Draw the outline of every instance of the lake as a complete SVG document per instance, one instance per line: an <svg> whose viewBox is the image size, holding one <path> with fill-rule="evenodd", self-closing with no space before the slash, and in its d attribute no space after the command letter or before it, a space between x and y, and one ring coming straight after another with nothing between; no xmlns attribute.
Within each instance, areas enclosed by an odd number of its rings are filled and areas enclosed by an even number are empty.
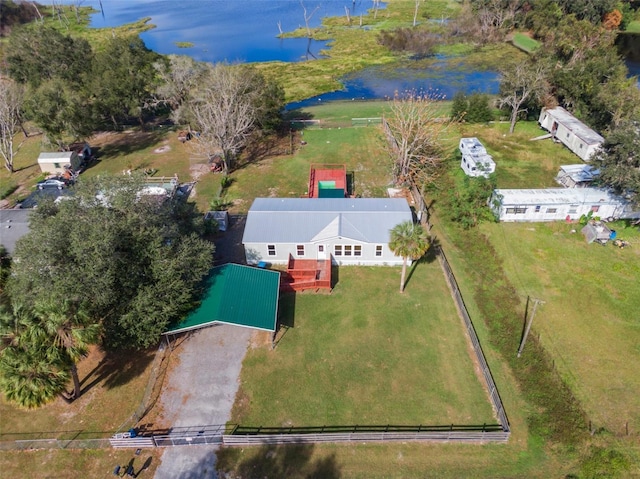
<svg viewBox="0 0 640 479"><path fill-rule="evenodd" d="M184 54L200 61L216 62L221 61L263 62L268 61L307 61L319 56L319 51L326 48L326 42L312 41L305 39L278 39L278 22L284 32L305 26L304 13L300 2L295 0L245 0L241 2L214 0L184 0L180 2L164 0L102 0L103 12L92 15L91 26L97 28L112 27L150 17L155 28L140 35L147 47L161 54ZM298 107L322 101L353 99L381 99L393 97L395 93L409 90L434 91L450 99L459 89L467 93L498 93L499 75L493 71L471 71L450 67L443 57L426 67L417 68L409 62L395 68L369 68L342 79L345 89L329 93L289 106ZM308 15L314 12L309 23L311 27L319 26L323 16L345 16L345 5L349 6L352 15L356 16L372 7L372 0L304 0ZM100 0L85 0L82 4L100 10ZM179 48L175 42L191 42L194 46L190 48Z"/></svg>

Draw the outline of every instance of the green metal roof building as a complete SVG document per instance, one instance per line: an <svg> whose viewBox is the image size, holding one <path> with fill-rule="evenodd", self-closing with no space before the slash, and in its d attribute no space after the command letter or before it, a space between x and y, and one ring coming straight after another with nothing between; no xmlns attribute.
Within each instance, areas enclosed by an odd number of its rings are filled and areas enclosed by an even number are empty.
<svg viewBox="0 0 640 479"><path fill-rule="evenodd" d="M200 328L216 323L230 324L275 332L277 319L280 277L280 272L235 264L226 264L212 269L207 280L209 286L200 306L179 323L170 328L163 334L169 335Z"/></svg>

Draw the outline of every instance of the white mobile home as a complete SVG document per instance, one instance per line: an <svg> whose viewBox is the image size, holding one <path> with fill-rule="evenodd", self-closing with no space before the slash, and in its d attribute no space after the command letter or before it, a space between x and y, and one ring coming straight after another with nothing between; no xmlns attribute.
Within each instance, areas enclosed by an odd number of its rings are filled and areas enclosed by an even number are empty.
<svg viewBox="0 0 640 479"><path fill-rule="evenodd" d="M44 152L40 154L37 160L42 172L52 174L63 174L67 169L78 169L82 161L76 152L72 151L67 152Z"/></svg>
<svg viewBox="0 0 640 479"><path fill-rule="evenodd" d="M598 177L600 173L599 169L586 164L577 164L573 165L562 165L558 174L555 179L560 185L566 188L582 188L587 187Z"/></svg>
<svg viewBox="0 0 640 479"><path fill-rule="evenodd" d="M476 177L482 176L487 177L495 171L496 165L492 158L487 152L485 148L477 138L473 137L469 138L461 138L459 145L459 149L462 155L461 167L467 176Z"/></svg>
<svg viewBox="0 0 640 479"><path fill-rule="evenodd" d="M590 128L561 107L556 107L549 109L543 108L539 118L539 123L543 129L549 131L554 139L561 142L584 161L588 162L604 142L604 138L594 130Z"/></svg>
<svg viewBox="0 0 640 479"><path fill-rule="evenodd" d="M331 258L336 265L402 265L402 258L395 255L389 248L390 230L400 223L413 220L407 200L395 198L257 198L249 210L243 237L246 259L249 264L256 264L262 261L274 264L288 264L289 254L295 259L314 259L323 260Z"/></svg>
<svg viewBox="0 0 640 479"><path fill-rule="evenodd" d="M628 201L606 189L585 187L581 188L516 189L495 189L488 203L499 221L512 222L537 222L567 220L578 220L583 215L588 215L591 211L594 217L613 218L625 217L631 213Z"/></svg>

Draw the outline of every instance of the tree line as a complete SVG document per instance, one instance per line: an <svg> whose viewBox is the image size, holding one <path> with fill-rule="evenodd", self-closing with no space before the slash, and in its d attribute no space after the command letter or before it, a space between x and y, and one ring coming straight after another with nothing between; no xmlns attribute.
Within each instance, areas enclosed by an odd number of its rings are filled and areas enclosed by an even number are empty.
<svg viewBox="0 0 640 479"><path fill-rule="evenodd" d="M82 394L76 364L94 344L110 351L136 350L154 346L168 326L183 318L200 301L205 277L213 264L214 246L204 238L215 226L205 220L194 204L182 199L162 201L140 194L145 182L135 174L124 177L105 176L83 179L73 187L73 195L59 202L42 201L30 216L30 233L19 240L12 258L0 251L0 389L7 399L25 408L38 407L63 393L70 401ZM284 90L250 65L204 64L183 56L161 56L149 50L138 36L113 37L94 48L86 40L63 34L46 24L38 23L14 28L8 42L0 76L0 150L7 170L13 173L13 160L21 144L25 121L37 124L53 148L64 149L72 142L85 139L97 130L117 129L135 122L141 125L157 116L168 117L195 133L188 146L208 160L218 155L223 159L225 172L232 169L244 147L259 136L279 131ZM74 391L65 392L70 381Z"/></svg>
<svg viewBox="0 0 640 479"><path fill-rule="evenodd" d="M65 149L69 143L89 137L94 131L113 129L133 123L141 124L157 115L168 115L179 124L186 124L198 131L198 141L194 143L196 152L208 158L222 153L226 171L252 135L263 131L272 132L278 128L284 100L284 91L278 84L265 78L259 71L249 65L211 64L199 63L187 57L159 55L148 49L138 36L117 36L108 39L98 48L93 48L87 40L66 35L46 24L37 23L16 28L9 37L0 84L0 150L8 170L13 172L13 160L21 145L13 140L25 121L33 121L43 132L48 142L57 149Z"/></svg>

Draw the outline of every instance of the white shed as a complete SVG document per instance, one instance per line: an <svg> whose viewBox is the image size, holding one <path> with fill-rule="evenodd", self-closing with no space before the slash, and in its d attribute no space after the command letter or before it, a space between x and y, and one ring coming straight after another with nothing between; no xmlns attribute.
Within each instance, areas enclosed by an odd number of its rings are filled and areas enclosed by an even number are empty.
<svg viewBox="0 0 640 479"><path fill-rule="evenodd" d="M82 161L81 159L75 151L70 151L66 152L44 152L40 154L37 160L42 172L52 174L63 174L68 169L78 169Z"/></svg>
<svg viewBox="0 0 640 479"><path fill-rule="evenodd" d="M569 188L582 188L587 187L598 177L600 173L599 169L587 164L575 164L573 165L562 165L555 179L560 185Z"/></svg>
<svg viewBox="0 0 640 479"><path fill-rule="evenodd" d="M561 142L584 161L588 162L601 146L604 142L604 138L599 134L572 115L562 107L557 107L549 109L543 108L539 118L539 123L542 128L550 132L553 138Z"/></svg>
<svg viewBox="0 0 640 479"><path fill-rule="evenodd" d="M482 176L487 177L495 171L496 165L491 156L487 152L485 148L477 138L473 137L469 138L461 138L459 145L459 149L462 155L461 167L467 176L476 177Z"/></svg>
<svg viewBox="0 0 640 479"><path fill-rule="evenodd" d="M625 217L632 212L629 202L623 198L614 194L609 189L584 187L580 188L517 189L495 189L489 201L489 205L500 221L511 222L537 222L567 220L577 220L583 215L588 215L591 211L594 217L609 218Z"/></svg>
<svg viewBox="0 0 640 479"><path fill-rule="evenodd" d="M401 265L403 260L389 249L390 230L400 223L412 220L412 213L406 200L398 198L256 198L248 213L242 242L244 246L247 262L253 264L263 261L274 264L288 264L289 254L295 259L314 259L323 260L331 258L336 265Z"/></svg>

